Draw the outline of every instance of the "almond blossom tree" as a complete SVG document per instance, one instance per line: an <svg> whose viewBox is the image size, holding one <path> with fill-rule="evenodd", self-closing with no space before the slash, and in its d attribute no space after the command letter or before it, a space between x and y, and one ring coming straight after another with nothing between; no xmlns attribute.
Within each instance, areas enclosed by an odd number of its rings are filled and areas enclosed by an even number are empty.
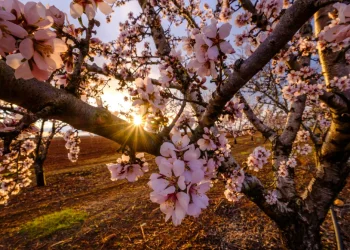
<svg viewBox="0 0 350 250"><path fill-rule="evenodd" d="M246 196L274 221L279 228L287 249L321 249L320 227L333 201L344 186L350 170L349 159L349 147L350 55L348 51L350 39L350 6L348 1L318 0L255 0L219 0L214 4L198 1L187 1L138 0L140 11L129 13L127 20L121 21L114 41L103 41L98 37L101 20L96 20L96 13L105 14L107 23L121 10L127 1L111 0L73 0L70 5L70 17L55 7L33 2L22 3L18 0L1 0L0 5L0 55L0 98L19 110L23 108L32 113L31 119L19 126L12 120L1 118L0 132L4 137L0 169L0 202L5 203L12 194L29 185L30 161L28 157L32 152L33 146L31 142L15 143L17 136L37 119L56 119L74 127L65 136L69 159L76 161L80 149L77 134L80 129L119 142L123 157L108 165L112 180L126 179L133 182L142 177L149 167L141 151L156 156L157 171L151 174L149 185L151 191L150 200L160 205L161 212L177 226L188 216L198 217L210 204L207 193L216 179L225 182L224 196L232 203ZM230 126L225 123L241 119L243 113L250 123L249 132L258 131L271 143L270 150L261 146L254 149L242 165L237 163L231 153L230 145L221 128ZM299 156L314 153L316 170L307 188L301 192L296 188L295 179ZM106 85L113 84L118 91L128 94L123 101L131 104L130 110L121 110L115 113L109 111L108 103L101 102ZM273 187L268 189L253 173L269 166L274 176ZM14 158L22 171L17 179L5 177L14 169ZM15 137L6 136L14 130L18 133ZM208 101L204 98L208 91L212 93ZM95 105L90 103L91 99L96 99ZM257 115L256 104L260 107Z"/></svg>

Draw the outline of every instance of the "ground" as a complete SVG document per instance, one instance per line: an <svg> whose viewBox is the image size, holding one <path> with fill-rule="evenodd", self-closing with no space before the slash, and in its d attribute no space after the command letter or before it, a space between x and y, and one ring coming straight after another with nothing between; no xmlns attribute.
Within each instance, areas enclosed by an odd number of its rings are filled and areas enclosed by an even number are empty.
<svg viewBox="0 0 350 250"><path fill-rule="evenodd" d="M45 168L47 179L47 187L38 188L33 185L11 199L8 205L0 208L0 249L191 249L282 249L282 243L277 229L273 222L258 209L252 202L245 198L234 204L228 202L223 196L224 186L221 182L216 183L209 193L210 205L198 218L187 217L180 226L176 227L169 222L166 223L158 205L153 203L149 199L150 190L147 185L150 172L135 183L129 183L125 181L112 182L105 164L116 160L119 155L116 151L119 145L99 137L83 137L82 141L80 158L77 163L70 163L67 158L67 152L62 139L55 139L50 149ZM23 226L41 216L60 211L66 209L71 209L88 214L83 222L73 224L71 228L58 231L48 236L33 237L29 232L23 232ZM350 185L348 184L339 196L341 206L335 208L346 250L350 248ZM244 161L254 147L263 143L263 139L255 136L255 141L251 141L250 137L238 138L238 144L233 145L233 154L239 162ZM329 214L322 227L322 241L325 249L336 249L335 237L331 219ZM312 171L311 159L305 158L300 160L300 165L297 170L302 177L296 180L299 190L305 187ZM271 183L272 177L267 168L259 174L265 184ZM152 163L150 171L156 171L156 166ZM152 162L152 156L146 155L148 160Z"/></svg>

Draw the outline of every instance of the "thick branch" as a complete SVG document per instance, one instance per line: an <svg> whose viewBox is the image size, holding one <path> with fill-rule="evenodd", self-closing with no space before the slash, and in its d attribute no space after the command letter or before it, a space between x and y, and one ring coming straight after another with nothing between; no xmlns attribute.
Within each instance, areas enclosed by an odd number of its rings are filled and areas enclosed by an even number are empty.
<svg viewBox="0 0 350 250"><path fill-rule="evenodd" d="M230 75L228 81L215 91L213 95L213 99L210 102L200 122L201 127L196 130L200 130L204 127L211 127L220 115L225 105L232 97L242 87L258 72L272 59L275 54L279 52L308 19L321 7L317 1L307 0L294 1L296 2L284 14L275 29L271 34L246 61L244 61L240 68L231 74Z"/></svg>
<svg viewBox="0 0 350 250"><path fill-rule="evenodd" d="M244 103L244 108L243 110L245 114L249 120L258 131L267 139L271 139L276 136L276 132L272 129L266 125L256 116L248 103L241 93L239 93L239 96L242 103Z"/></svg>
<svg viewBox="0 0 350 250"><path fill-rule="evenodd" d="M279 210L277 205L271 205L267 203L265 198L264 196L266 191L264 187L259 180L255 177L248 174L245 175L245 180L241 191L263 211L273 220L275 221L279 221L286 215L281 211Z"/></svg>
<svg viewBox="0 0 350 250"><path fill-rule="evenodd" d="M135 151L140 151L147 152L151 154L158 154L161 142L161 138L157 135L146 131L139 127L134 126L127 122L113 115L106 109L94 107L80 100L63 90L57 89L46 83L40 82L34 79L25 81L15 79L13 70L2 61L0 63L0 99L13 103L25 108L34 113L51 106L51 112L42 118L60 120L73 126L74 128L90 132L112 140L120 144L126 143L134 147Z"/></svg>
<svg viewBox="0 0 350 250"><path fill-rule="evenodd" d="M320 98L328 104L332 113L332 123L325 137L321 148L317 155L317 170L316 177L311 180L309 185L303 196L306 199L303 207L305 213L314 214L315 219L321 224L324 219L328 210L333 201L344 186L350 171L349 161L350 151L350 122L349 95L347 92L339 93L330 93L326 92ZM350 73L350 67L345 62L343 56L339 56L339 52L334 53L330 51L323 50L319 52L322 70L325 74L326 84L334 77L341 77ZM329 22L328 14L332 9L332 5L319 11L315 16L316 33L319 33Z"/></svg>

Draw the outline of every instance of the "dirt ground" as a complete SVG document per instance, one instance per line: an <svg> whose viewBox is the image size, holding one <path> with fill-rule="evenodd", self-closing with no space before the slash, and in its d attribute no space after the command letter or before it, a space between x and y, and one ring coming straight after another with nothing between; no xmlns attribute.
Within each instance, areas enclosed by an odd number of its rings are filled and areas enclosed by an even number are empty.
<svg viewBox="0 0 350 250"><path fill-rule="evenodd" d="M63 139L55 139L51 147L45 166L47 181L47 186L40 188L34 186L27 188L18 195L12 198L7 206L0 208L0 249L185 249L282 249L279 234L273 222L266 216L251 202L245 198L233 204L224 199L223 193L224 187L222 183L216 183L209 193L210 207L202 213L199 218L187 217L180 226L175 227L170 222L166 223L158 205L153 203L149 199L149 190L147 183L151 172L156 170L156 166L151 164L150 172L134 184L123 181L112 182L105 164L114 161L119 156L116 152L118 145L101 137L82 137L81 152L78 162L74 163L69 162ZM88 217L83 224L44 238L32 239L19 231L23 224L39 216L61 210L65 208L71 208L88 212ZM348 183L338 198L344 202L343 207L335 207L346 249L350 249L350 187ZM262 143L262 139L257 137L253 143L249 137L238 138L238 144L233 146L233 153L240 163L245 160L254 147ZM330 214L322 226L322 238L325 249L336 249L334 233ZM301 166L297 169L301 178L297 179L297 184L300 191L307 184L306 180L310 178L311 160L306 158L300 160ZM265 170L258 174L265 183L271 182L272 176ZM153 157L147 154L147 158L152 162Z"/></svg>

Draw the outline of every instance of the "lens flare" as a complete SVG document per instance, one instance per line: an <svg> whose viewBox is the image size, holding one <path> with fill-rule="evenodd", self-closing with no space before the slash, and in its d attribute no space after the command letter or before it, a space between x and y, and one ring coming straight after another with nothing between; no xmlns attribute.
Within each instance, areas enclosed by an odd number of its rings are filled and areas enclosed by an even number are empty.
<svg viewBox="0 0 350 250"><path fill-rule="evenodd" d="M143 123L142 116L138 115L135 115L133 118L133 124L137 126L141 125Z"/></svg>

